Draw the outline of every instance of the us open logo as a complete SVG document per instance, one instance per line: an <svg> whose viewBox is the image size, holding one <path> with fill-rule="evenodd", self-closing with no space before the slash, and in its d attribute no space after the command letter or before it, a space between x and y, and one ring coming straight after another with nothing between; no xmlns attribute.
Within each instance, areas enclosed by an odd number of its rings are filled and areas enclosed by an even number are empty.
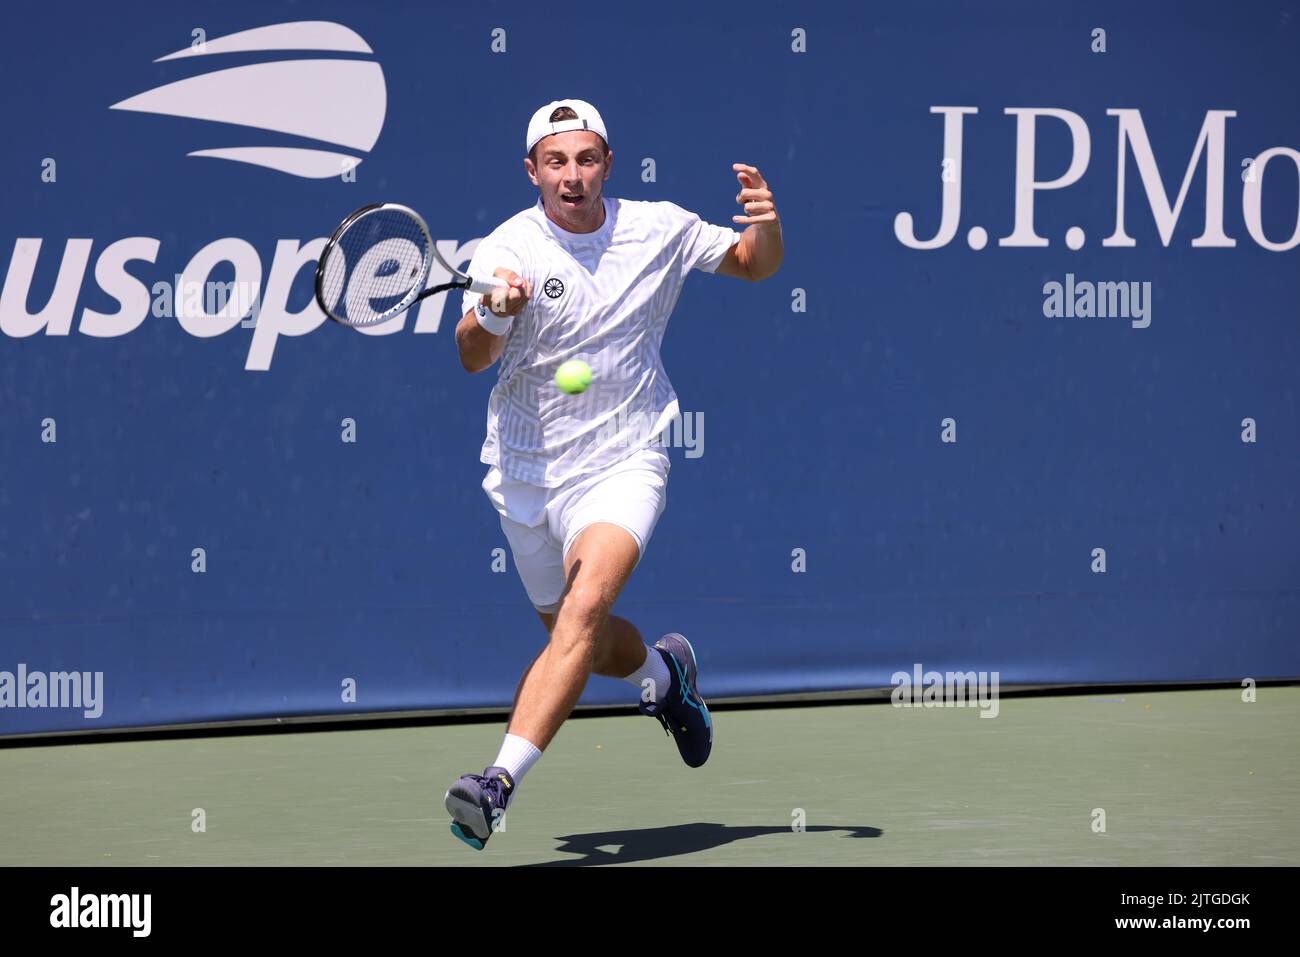
<svg viewBox="0 0 1300 957"><path fill-rule="evenodd" d="M560 297L564 291L564 286L562 282L559 278L552 277L546 280L543 288L546 295L550 298L555 299Z"/></svg>
<svg viewBox="0 0 1300 957"><path fill-rule="evenodd" d="M220 159L260 166L303 178L321 179L338 176L356 167L377 141L385 120L387 99L385 78L380 63L365 59L303 58L242 65L204 73L156 87L111 105L110 109L183 117L274 132L344 147L352 153L302 146L229 145L192 151L185 155ZM278 51L326 51L351 54L374 54L364 39L346 26L328 21L301 21L264 26L209 40L196 39L194 45L154 60L159 62L224 54Z"/></svg>

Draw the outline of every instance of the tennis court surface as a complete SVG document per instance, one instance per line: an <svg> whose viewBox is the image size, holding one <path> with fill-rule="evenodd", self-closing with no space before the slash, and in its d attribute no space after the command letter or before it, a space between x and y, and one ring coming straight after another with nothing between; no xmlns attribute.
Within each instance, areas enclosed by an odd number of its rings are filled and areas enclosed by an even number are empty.
<svg viewBox="0 0 1300 957"><path fill-rule="evenodd" d="M1295 745L1300 723L1300 687L1260 687L1257 701L1245 704L1238 689L1001 698L997 718L981 718L978 708L895 708L887 703L717 711L714 754L704 769L687 770L658 723L636 714L570 720L526 779L501 831L477 853L451 837L441 799L448 784L461 772L478 771L497 751L504 722L63 745L0 749L0 865L869 865L1300 865L1300 768ZM196 809L201 809L206 830L194 830Z"/></svg>

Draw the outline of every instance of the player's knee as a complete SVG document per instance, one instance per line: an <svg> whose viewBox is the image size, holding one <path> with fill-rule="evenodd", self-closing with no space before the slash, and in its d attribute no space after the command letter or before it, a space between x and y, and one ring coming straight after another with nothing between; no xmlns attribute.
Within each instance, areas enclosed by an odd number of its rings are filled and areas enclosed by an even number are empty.
<svg viewBox="0 0 1300 957"><path fill-rule="evenodd" d="M590 583L577 583L563 596L557 621L564 621L569 629L580 633L588 640L594 641L605 624L609 610L613 603L613 596L605 589Z"/></svg>

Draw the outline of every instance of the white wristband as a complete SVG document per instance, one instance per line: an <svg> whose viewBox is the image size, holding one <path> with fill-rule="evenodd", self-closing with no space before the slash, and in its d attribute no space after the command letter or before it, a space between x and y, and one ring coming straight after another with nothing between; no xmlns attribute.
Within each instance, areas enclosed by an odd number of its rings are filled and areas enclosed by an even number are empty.
<svg viewBox="0 0 1300 957"><path fill-rule="evenodd" d="M500 316L490 311L480 302L476 307L476 318L481 327L494 336L502 336L511 328L514 316Z"/></svg>

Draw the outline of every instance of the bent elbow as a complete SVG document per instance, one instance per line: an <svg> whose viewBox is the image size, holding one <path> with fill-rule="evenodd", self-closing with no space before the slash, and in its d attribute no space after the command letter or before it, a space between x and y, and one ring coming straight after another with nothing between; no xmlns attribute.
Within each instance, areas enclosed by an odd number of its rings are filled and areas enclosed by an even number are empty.
<svg viewBox="0 0 1300 957"><path fill-rule="evenodd" d="M460 357L461 364L464 370L472 375L482 371L487 368L490 363L484 363L471 359L462 353Z"/></svg>
<svg viewBox="0 0 1300 957"><path fill-rule="evenodd" d="M458 333L456 340L459 361L465 371L472 374L480 371L485 367L473 355L472 350L467 348L465 343L460 334Z"/></svg>

